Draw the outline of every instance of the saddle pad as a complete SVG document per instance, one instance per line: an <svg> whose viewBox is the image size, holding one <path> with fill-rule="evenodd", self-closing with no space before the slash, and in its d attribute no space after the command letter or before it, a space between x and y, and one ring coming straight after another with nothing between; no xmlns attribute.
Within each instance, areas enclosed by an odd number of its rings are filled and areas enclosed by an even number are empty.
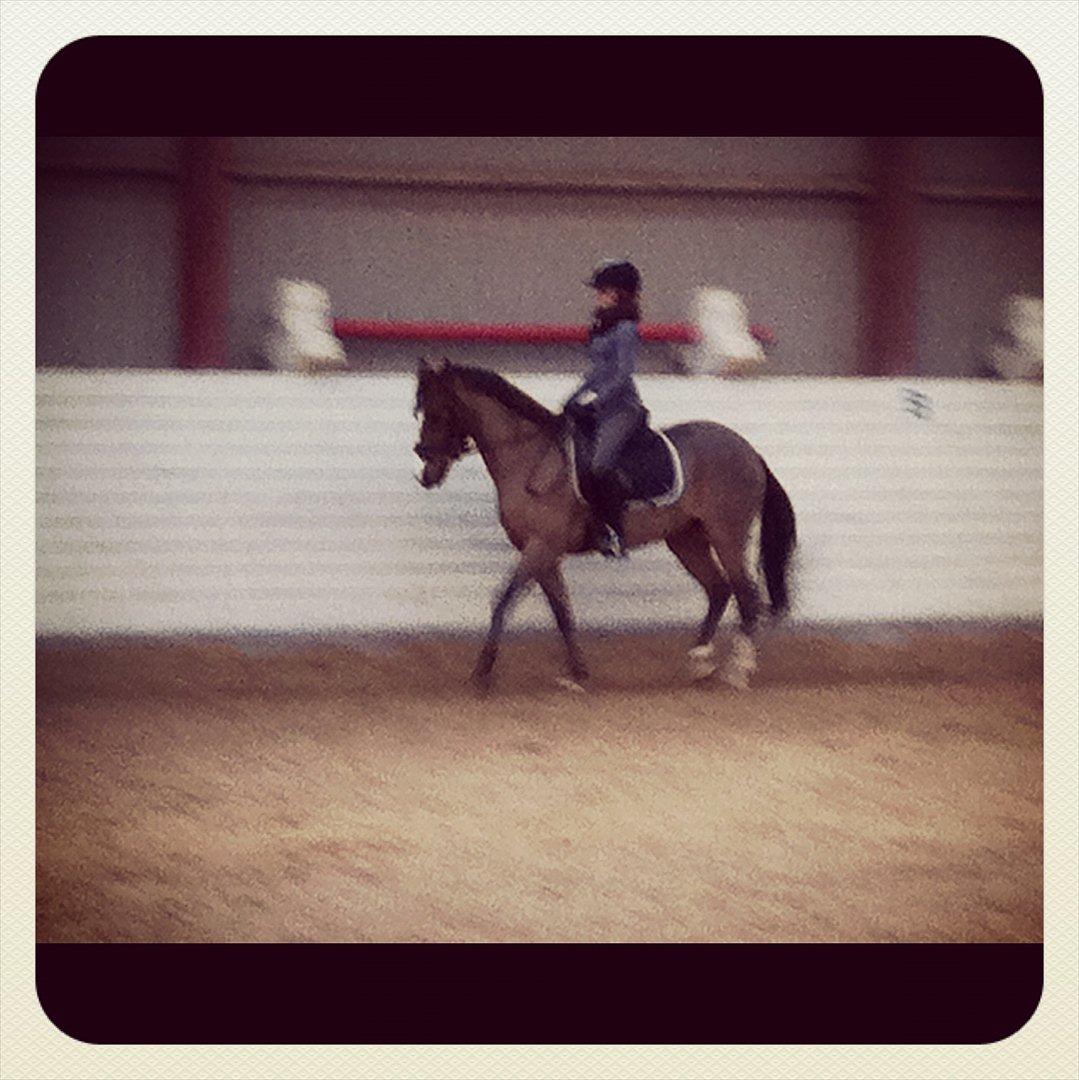
<svg viewBox="0 0 1079 1080"><path fill-rule="evenodd" d="M667 505L676 501L681 496L684 483L682 465L676 449L664 434L643 423L627 440L617 463L617 470L631 502L642 502L654 505ZM574 424L571 445L574 466L573 471L579 492L587 487L589 479L584 463L590 460L592 444L592 427Z"/></svg>

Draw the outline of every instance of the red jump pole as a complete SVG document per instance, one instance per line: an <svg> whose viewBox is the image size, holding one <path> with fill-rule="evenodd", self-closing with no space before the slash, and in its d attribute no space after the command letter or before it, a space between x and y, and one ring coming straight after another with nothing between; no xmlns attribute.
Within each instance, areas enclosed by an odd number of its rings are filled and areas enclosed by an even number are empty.
<svg viewBox="0 0 1079 1080"><path fill-rule="evenodd" d="M227 363L226 324L228 288L228 215L229 183L226 170L230 140L222 137L186 137L180 139L179 222L180 268L179 279L180 313L180 338L179 367L191 369L225 367Z"/></svg>
<svg viewBox="0 0 1079 1080"><path fill-rule="evenodd" d="M334 332L339 338L393 341L466 341L496 343L579 343L587 340L589 330L581 325L534 324L490 324L378 320L338 318L333 321ZM699 330L691 324L653 323L639 326L643 341L654 343L693 344L700 340ZM774 343L774 334L768 327L758 324L749 326L750 334L766 346Z"/></svg>
<svg viewBox="0 0 1079 1080"><path fill-rule="evenodd" d="M496 324L335 319L334 330L338 337L393 341L469 341L473 342L545 344L554 343L579 343L587 340L588 330L584 325ZM643 340L653 342L694 343L698 337L695 327L681 324L643 324L640 329Z"/></svg>

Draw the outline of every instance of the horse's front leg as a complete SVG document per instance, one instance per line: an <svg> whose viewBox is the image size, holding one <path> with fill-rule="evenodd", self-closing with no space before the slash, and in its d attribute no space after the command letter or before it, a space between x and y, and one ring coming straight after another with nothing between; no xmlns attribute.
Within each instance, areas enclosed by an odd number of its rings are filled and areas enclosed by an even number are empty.
<svg viewBox="0 0 1079 1080"><path fill-rule="evenodd" d="M497 657L499 645L505 619L514 603L527 588L536 580L537 576L549 567L551 561L545 547L533 542L524 548L518 563L499 594L494 607L488 635L473 672L472 681L480 690L487 690L491 682L491 674Z"/></svg>
<svg viewBox="0 0 1079 1080"><path fill-rule="evenodd" d="M581 690L580 684L588 677L588 670L576 640L576 631L568 594L560 566L556 562L552 567L537 576L541 587L547 599L566 648L568 667L569 683L562 683L570 689Z"/></svg>

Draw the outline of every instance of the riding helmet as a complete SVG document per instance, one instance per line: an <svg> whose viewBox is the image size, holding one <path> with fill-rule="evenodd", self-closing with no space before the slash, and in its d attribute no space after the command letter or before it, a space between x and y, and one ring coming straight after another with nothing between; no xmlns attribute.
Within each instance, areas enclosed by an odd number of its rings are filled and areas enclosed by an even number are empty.
<svg viewBox="0 0 1079 1080"><path fill-rule="evenodd" d="M635 295L640 291L641 283L641 275L635 266L628 261L610 259L602 262L596 267L587 283L591 287L596 289L609 288L618 288Z"/></svg>

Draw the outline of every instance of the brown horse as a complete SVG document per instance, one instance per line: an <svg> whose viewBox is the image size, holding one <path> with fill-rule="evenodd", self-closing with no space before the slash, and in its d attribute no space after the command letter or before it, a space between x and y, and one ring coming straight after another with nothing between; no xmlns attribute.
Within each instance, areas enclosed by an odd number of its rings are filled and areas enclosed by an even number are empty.
<svg viewBox="0 0 1079 1080"><path fill-rule="evenodd" d="M579 689L588 672L579 648L560 561L565 556L592 550L591 510L579 498L569 472L565 420L493 372L441 361L420 361L415 411L422 421L415 452L424 464L419 481L426 489L442 484L454 462L476 448L496 486L501 524L521 557L496 600L487 638L472 677L481 689L489 685L504 621L513 601L533 582L540 583L567 649L569 677L562 683ZM752 445L734 432L717 423L698 421L675 426L664 431L681 458L685 486L679 499L669 506L632 505L626 516L626 541L631 548L663 540L706 593L709 605L690 656L695 676L703 678L715 671L713 636L732 592L742 621L725 677L732 685L743 687L756 662L755 636L762 605L751 560L753 526L759 521L759 555L773 616L781 616L788 607L788 568L796 537L794 513L786 493Z"/></svg>

